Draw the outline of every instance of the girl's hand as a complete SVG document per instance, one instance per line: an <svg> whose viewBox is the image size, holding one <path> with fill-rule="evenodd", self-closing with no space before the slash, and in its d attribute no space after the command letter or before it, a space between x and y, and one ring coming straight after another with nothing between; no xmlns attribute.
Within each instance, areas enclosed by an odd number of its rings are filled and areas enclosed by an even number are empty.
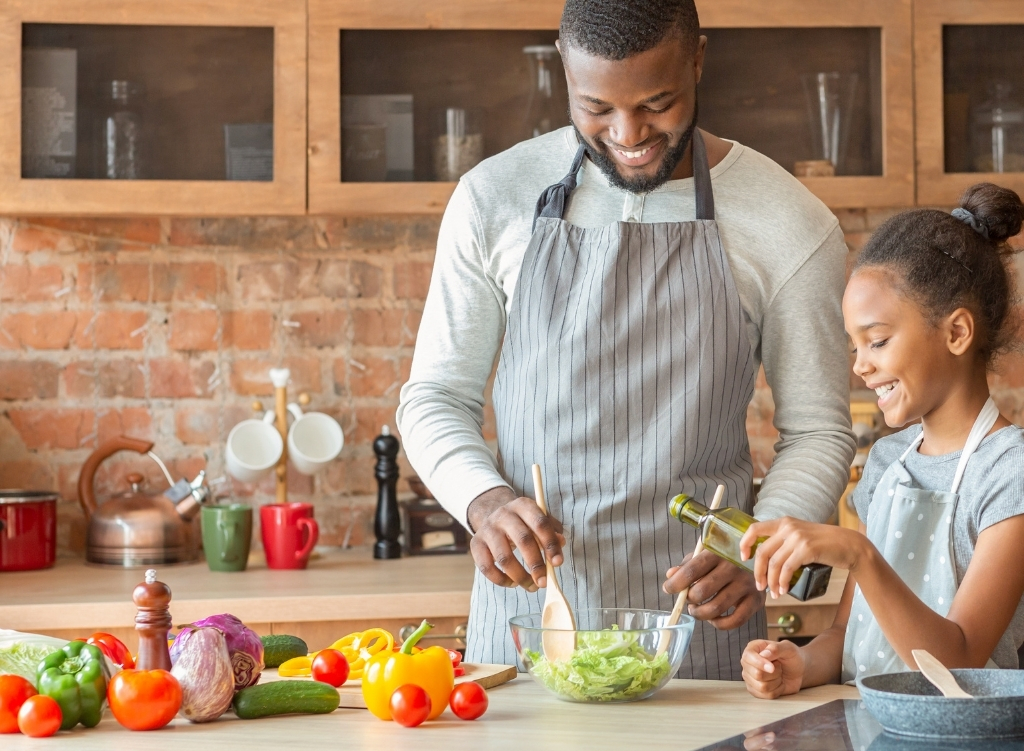
<svg viewBox="0 0 1024 751"><path fill-rule="evenodd" d="M797 693L801 688L805 667L804 657L800 649L790 641L774 642L763 640L754 640L747 645L741 657L742 673L748 692L757 698L772 699L785 695Z"/></svg>
<svg viewBox="0 0 1024 751"><path fill-rule="evenodd" d="M855 570L863 554L868 539L859 532L831 525L815 524L786 517L780 519L753 523L740 540L740 552L743 560L750 559L752 546L761 538L767 538L757 545L754 561L754 575L757 588L762 591L767 588L774 598L787 593L793 575L800 567L814 562L842 569Z"/></svg>

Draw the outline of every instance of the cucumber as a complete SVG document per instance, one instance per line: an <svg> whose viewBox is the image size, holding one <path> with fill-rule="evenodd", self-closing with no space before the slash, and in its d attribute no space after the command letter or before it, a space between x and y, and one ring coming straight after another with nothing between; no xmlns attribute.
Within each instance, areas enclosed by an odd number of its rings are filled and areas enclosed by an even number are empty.
<svg viewBox="0 0 1024 751"><path fill-rule="evenodd" d="M264 648L264 663L267 668L276 668L286 661L293 658L308 655L308 645L300 638L288 635L270 635L260 637Z"/></svg>
<svg viewBox="0 0 1024 751"><path fill-rule="evenodd" d="M324 682L295 680L282 680L253 686L237 691L232 704L236 714L240 719L252 719L289 714L312 714L331 713L340 705L340 697L337 689Z"/></svg>

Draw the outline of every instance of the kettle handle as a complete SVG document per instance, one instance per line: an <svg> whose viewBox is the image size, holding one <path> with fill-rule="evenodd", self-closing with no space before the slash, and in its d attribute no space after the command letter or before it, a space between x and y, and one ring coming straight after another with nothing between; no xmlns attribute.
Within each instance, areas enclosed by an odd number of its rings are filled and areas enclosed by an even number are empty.
<svg viewBox="0 0 1024 751"><path fill-rule="evenodd" d="M78 482L78 496L87 520L91 518L97 507L94 491L94 477L99 465L110 456L121 450L130 450L145 455L153 448L153 443L145 440L122 435L104 442L88 457L82 467Z"/></svg>

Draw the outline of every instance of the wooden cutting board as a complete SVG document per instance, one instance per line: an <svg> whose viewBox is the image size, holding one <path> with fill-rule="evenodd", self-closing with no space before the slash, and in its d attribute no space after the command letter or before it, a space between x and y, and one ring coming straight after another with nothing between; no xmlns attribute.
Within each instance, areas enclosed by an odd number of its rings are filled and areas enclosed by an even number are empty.
<svg viewBox="0 0 1024 751"><path fill-rule="evenodd" d="M462 663L466 670L466 674L455 678L455 684L473 680L486 689L489 689L507 682L515 678L518 672L516 666L492 664L476 664ZM338 689L340 697L340 708L366 708L362 695L361 682L357 680L350 680ZM307 681L313 679L304 677L286 678L279 676L276 667L262 671L261 682L268 682L286 680Z"/></svg>

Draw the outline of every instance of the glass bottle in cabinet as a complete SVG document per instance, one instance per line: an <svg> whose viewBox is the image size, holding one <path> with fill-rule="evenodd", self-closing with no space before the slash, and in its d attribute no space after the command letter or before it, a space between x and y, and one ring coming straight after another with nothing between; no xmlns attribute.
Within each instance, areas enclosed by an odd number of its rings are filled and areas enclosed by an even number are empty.
<svg viewBox="0 0 1024 751"><path fill-rule="evenodd" d="M101 117L98 129L99 140L98 149L99 162L98 177L110 179L142 179L144 169L142 151L142 120L138 110L140 99L140 88L138 84L125 80L112 80L104 83L101 88Z"/></svg>
<svg viewBox="0 0 1024 751"><path fill-rule="evenodd" d="M562 74L560 70L553 71L555 61L558 55L557 48L553 45L531 45L523 48L523 52L529 57L532 82L524 132L524 138L532 138L551 131L566 124L567 116L565 110L564 97L558 99L555 95L559 82L554 76Z"/></svg>
<svg viewBox="0 0 1024 751"><path fill-rule="evenodd" d="M813 159L806 162L796 162L793 172L798 176L829 176L846 173L845 159L858 83L858 74L829 71L801 75L808 110Z"/></svg>
<svg viewBox="0 0 1024 751"><path fill-rule="evenodd" d="M1024 109L1013 96L1013 87L1007 82L993 82L988 89L990 98L973 109L971 118L972 166L976 172L1024 172Z"/></svg>

